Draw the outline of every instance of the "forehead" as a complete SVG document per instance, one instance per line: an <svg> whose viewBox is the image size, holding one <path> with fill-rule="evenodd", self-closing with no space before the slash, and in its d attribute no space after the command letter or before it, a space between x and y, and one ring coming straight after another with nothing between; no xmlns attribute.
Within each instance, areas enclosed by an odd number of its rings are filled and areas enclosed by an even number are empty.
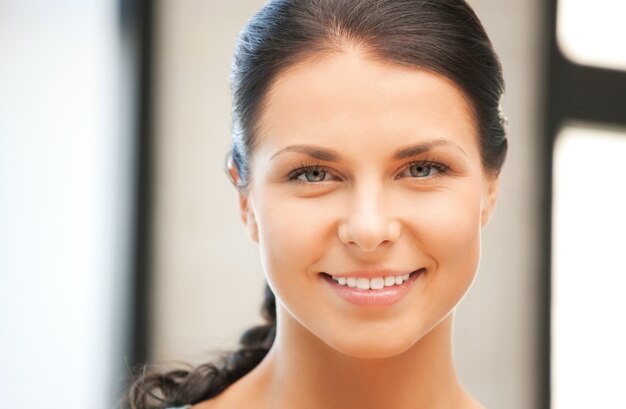
<svg viewBox="0 0 626 409"><path fill-rule="evenodd" d="M465 95L453 82L442 76L428 71L375 60L356 50L350 50L309 58L281 73L269 89L259 120L256 144L257 149L278 150L290 144L318 142L326 145L358 152L368 147L377 152L402 144L428 142L432 140L447 140L461 146L464 150L478 154L478 132L470 105Z"/></svg>

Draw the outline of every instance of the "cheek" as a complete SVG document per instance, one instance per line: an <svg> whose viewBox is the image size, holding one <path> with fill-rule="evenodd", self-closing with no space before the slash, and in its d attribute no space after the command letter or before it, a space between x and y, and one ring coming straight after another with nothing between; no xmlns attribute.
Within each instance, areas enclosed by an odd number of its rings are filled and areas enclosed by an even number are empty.
<svg viewBox="0 0 626 409"><path fill-rule="evenodd" d="M411 227L418 238L419 244L424 246L424 248L433 252L433 256L440 256L446 255L445 259L462 259L479 249L480 231L480 216L481 202L480 189L472 185L460 185L455 188L426 194L418 200L418 205L413 213Z"/></svg>
<svg viewBox="0 0 626 409"><path fill-rule="evenodd" d="M416 220L414 225L419 239L415 241L417 246L416 251L421 251L433 264L433 270L428 284L430 288L428 294L440 300L445 300L448 306L457 304L469 288L476 274L480 257L480 214L481 204L480 195L475 193L481 190L469 188L443 192L430 198L424 205L424 212Z"/></svg>
<svg viewBox="0 0 626 409"><path fill-rule="evenodd" d="M300 280L304 274L310 279L317 278L316 272L306 271L307 267L312 266L327 253L333 237L333 218L337 217L328 210L334 207L324 199L316 200L277 196L267 196L259 198L257 212L257 221L259 229L260 247L266 273L272 281L287 281L296 274Z"/></svg>
<svg viewBox="0 0 626 409"><path fill-rule="evenodd" d="M259 201L257 213L261 259L265 276L279 303L290 315L304 327L315 333L319 333L319 271L313 271L323 265L319 261L326 258L336 244L333 226L337 215L332 212L333 207L328 200L321 198L313 200L276 195ZM321 324L322 329L327 324Z"/></svg>
<svg viewBox="0 0 626 409"><path fill-rule="evenodd" d="M423 224L425 232L424 236L428 240L429 246L440 263L451 264L458 264L466 261L470 262L478 257L480 234L480 200L474 197L460 196L456 193L439 201L438 205L433 207L428 213L428 217Z"/></svg>

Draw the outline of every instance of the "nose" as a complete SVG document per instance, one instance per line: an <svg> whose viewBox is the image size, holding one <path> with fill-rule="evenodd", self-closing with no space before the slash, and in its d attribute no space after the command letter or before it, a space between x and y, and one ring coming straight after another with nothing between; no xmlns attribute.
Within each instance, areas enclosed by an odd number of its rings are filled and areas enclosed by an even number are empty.
<svg viewBox="0 0 626 409"><path fill-rule="evenodd" d="M351 211L345 219L341 221L338 227L338 237L344 244L359 248L363 251L370 252L374 251L380 247L390 245L397 241L401 232L401 225L398 219L389 214L390 210L384 203L382 192L375 192L370 189L368 193L361 194L354 197L354 204L351 208Z"/></svg>

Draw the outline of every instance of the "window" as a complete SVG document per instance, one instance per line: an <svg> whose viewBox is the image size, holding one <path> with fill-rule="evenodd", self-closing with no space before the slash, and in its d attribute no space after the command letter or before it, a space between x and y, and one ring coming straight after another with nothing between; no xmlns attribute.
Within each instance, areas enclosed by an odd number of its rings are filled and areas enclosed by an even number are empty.
<svg viewBox="0 0 626 409"><path fill-rule="evenodd" d="M607 68L626 70L626 46L624 42L626 38L626 25L624 21L626 14L626 2L622 0L595 0L591 3L587 0L560 0L558 4L557 23L557 37L563 54L576 63Z"/></svg>
<svg viewBox="0 0 626 409"><path fill-rule="evenodd" d="M626 261L623 256L626 248L626 130L618 131L586 126L573 125L564 127L557 137L554 155L552 286L552 360L553 364L552 397L554 409L585 407L626 407L626 397L623 393L623 369L626 365L626 327L623 316L626 309Z"/></svg>
<svg viewBox="0 0 626 409"><path fill-rule="evenodd" d="M626 302L626 263L622 260L626 246L626 95L626 26L621 21L626 13L626 3L621 0L599 0L592 2L577 0L550 0L548 6L550 33L545 147L546 175L545 257L544 268L552 274L544 274L544 314L548 318L542 323L547 342L545 353L541 358L550 379L543 379L545 392L541 406L562 409L585 407L625 407L626 399L622 393L623 368L626 364L626 326L622 325Z"/></svg>

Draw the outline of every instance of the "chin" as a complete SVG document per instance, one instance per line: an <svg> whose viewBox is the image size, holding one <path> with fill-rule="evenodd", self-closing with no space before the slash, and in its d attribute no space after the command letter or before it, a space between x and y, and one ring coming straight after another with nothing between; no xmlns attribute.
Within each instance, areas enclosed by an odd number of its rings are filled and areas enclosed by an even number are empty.
<svg viewBox="0 0 626 409"><path fill-rule="evenodd" d="M353 334L344 338L331 340L327 343L330 347L343 354L354 358L371 359L390 358L402 354L412 347L418 341L413 337L405 336L399 336L387 333L380 334L369 336L365 335L357 336Z"/></svg>

